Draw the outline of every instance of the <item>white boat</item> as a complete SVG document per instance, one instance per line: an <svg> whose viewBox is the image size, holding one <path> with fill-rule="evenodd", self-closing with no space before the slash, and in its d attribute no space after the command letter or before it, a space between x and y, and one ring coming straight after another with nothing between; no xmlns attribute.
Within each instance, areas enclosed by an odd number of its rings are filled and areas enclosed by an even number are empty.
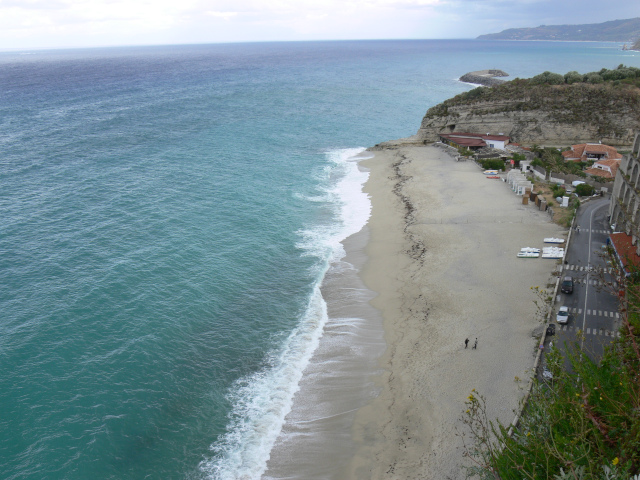
<svg viewBox="0 0 640 480"><path fill-rule="evenodd" d="M498 170L486 170L482 172L484 173L482 174L489 175L498 175Z"/></svg>
<svg viewBox="0 0 640 480"><path fill-rule="evenodd" d="M560 244L565 242L566 241L562 238L547 237L549 238L544 238L544 243L549 243Z"/></svg>
<svg viewBox="0 0 640 480"><path fill-rule="evenodd" d="M560 259L564 257L564 252L565 254L564 248L556 247L544 247L543 249L542 258L555 259Z"/></svg>
<svg viewBox="0 0 640 480"><path fill-rule="evenodd" d="M540 253L540 249L539 248L529 247L524 247L520 249L521 252L530 253Z"/></svg>
<svg viewBox="0 0 640 480"><path fill-rule="evenodd" d="M517 254L518 259L519 258L539 258L540 254L539 252L522 252L522 251Z"/></svg>

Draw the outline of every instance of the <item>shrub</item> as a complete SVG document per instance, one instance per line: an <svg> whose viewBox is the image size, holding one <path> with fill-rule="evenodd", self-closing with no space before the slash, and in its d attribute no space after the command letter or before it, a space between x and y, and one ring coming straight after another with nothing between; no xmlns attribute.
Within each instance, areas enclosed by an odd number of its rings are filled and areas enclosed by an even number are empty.
<svg viewBox="0 0 640 480"><path fill-rule="evenodd" d="M571 71L567 73L566 73L564 77L565 83L570 84L577 83L581 83L583 80L583 75L579 73L576 71Z"/></svg>
<svg viewBox="0 0 640 480"><path fill-rule="evenodd" d="M504 170L505 168L505 164L503 160L499 159L484 159L479 161L482 167L486 170Z"/></svg>
<svg viewBox="0 0 640 480"><path fill-rule="evenodd" d="M584 80L585 82L593 84L599 84L604 83L604 80L600 74L595 72L592 72L585 75Z"/></svg>
<svg viewBox="0 0 640 480"><path fill-rule="evenodd" d="M566 195L566 191L564 187L565 186L557 185L553 185L551 188L554 198L559 197L565 196Z"/></svg>
<svg viewBox="0 0 640 480"><path fill-rule="evenodd" d="M593 195L594 191L595 193L595 188L588 184L584 183L577 186L576 185L575 192L580 196L588 196Z"/></svg>
<svg viewBox="0 0 640 480"><path fill-rule="evenodd" d="M541 74L535 76L531 79L531 83L535 84L560 85L565 83L565 79L562 75L552 72L546 71Z"/></svg>

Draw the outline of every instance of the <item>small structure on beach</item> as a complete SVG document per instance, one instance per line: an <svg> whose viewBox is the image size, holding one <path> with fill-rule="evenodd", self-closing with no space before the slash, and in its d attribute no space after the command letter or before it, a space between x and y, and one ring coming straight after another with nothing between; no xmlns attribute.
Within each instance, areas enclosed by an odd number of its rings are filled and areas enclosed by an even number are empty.
<svg viewBox="0 0 640 480"><path fill-rule="evenodd" d="M454 133L439 133L439 140L443 143L458 148L466 148L475 151L485 147L496 148L494 149L504 150L506 145L508 145L510 141L510 137L502 134L494 135L488 134L467 133L458 132Z"/></svg>
<svg viewBox="0 0 640 480"><path fill-rule="evenodd" d="M507 182L515 193L518 195L524 195L532 190L533 186L532 182L528 180L524 174L518 170L514 169L508 172L507 177Z"/></svg>

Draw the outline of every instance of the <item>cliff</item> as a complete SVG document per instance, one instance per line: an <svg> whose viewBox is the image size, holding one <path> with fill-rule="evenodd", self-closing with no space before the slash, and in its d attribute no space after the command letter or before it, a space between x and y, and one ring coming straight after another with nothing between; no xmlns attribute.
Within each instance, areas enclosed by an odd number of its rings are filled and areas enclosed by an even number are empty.
<svg viewBox="0 0 640 480"><path fill-rule="evenodd" d="M499 33L488 34L479 36L478 39L485 40L527 40L582 41L610 41L627 42L637 40L640 36L640 18L609 21L597 24L567 25L543 25L531 28L514 28L505 30Z"/></svg>
<svg viewBox="0 0 640 480"><path fill-rule="evenodd" d="M429 109L423 119L415 140L421 142L438 141L438 133L464 132L481 133L503 133L519 143L549 145L564 145L597 141L616 146L624 146L632 144L634 131L640 129L640 90L634 85L577 83L556 85L532 84L532 80L517 79L491 88L481 87L459 95Z"/></svg>

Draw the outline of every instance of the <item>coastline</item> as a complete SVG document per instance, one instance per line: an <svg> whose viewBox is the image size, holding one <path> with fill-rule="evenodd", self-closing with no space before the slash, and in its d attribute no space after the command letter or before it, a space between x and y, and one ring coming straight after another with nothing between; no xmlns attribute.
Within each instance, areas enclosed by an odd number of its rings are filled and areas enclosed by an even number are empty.
<svg viewBox="0 0 640 480"><path fill-rule="evenodd" d="M488 418L510 423L531 373L537 343L531 332L538 326L532 286L546 285L556 264L542 259L527 262L515 257L520 247L542 245L543 236L560 236L566 231L550 222L547 215L523 204L504 182L486 179L472 162L455 162L447 153L433 146L404 145L398 140L397 148L374 151L375 157L360 163L371 171L365 190L372 200L372 214L368 224L370 238L365 251L368 258L360 274L366 286L378 294L370 303L382 313L387 350L379 361L383 372L378 378L381 394L356 413L352 433L357 449L343 478L355 479L460 478L464 464L461 415L472 388L486 397ZM469 349L464 349L464 338L470 338ZM478 350L470 348L477 336Z"/></svg>

